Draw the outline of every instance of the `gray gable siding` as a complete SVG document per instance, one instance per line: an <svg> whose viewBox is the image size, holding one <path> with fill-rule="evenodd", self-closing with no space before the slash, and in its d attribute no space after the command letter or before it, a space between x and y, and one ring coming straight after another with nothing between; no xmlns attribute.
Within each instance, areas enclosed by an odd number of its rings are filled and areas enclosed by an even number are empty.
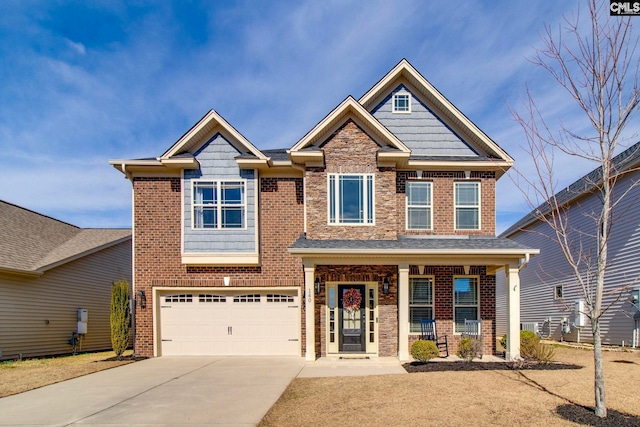
<svg viewBox="0 0 640 427"><path fill-rule="evenodd" d="M447 126L425 105L403 85L399 85L396 89L391 92L382 102L373 109L372 114L379 121L406 145L411 149L413 156L477 156L478 154L472 149L456 134ZM393 95L398 92L409 93L411 97L411 113L392 113Z"/></svg>
<svg viewBox="0 0 640 427"><path fill-rule="evenodd" d="M637 201L640 196L640 187L629 188L640 178L640 173L635 172L617 181L614 194L619 195L631 190L614 210L614 220L609 241L609 265L605 277L605 294L602 307L613 305L600 321L603 343L613 345L630 344L633 337L634 321L630 316L635 311L629 302L629 294L625 292L617 302L618 293L613 291L627 285L636 288L640 287L638 264L640 257L640 210L637 206ZM550 317L550 333L554 339L561 340L560 323L564 316L571 321L574 302L583 297L558 245L549 236L553 233L546 224L536 222L527 227L525 231L516 232L509 238L523 244L540 249L540 254L532 258L530 262L520 273L521 287L521 322L541 322ZM597 211L602 205L597 192L573 203L569 209L570 225L582 232L582 241L586 251L594 252L595 239L585 236L595 229L594 221L583 212ZM496 275L496 318L497 336L503 335L506 331L506 289L504 271ZM591 327L587 319L587 327L581 328L579 341L592 342ZM563 285L564 302L554 299L554 289L555 285ZM572 327L572 332L564 336L565 340L574 341L578 339L576 329ZM577 238L577 233L572 237Z"/></svg>
<svg viewBox="0 0 640 427"><path fill-rule="evenodd" d="M257 253L256 230L256 187L255 172L251 170L240 170L235 159L240 153L221 134L217 134L194 155L201 166L198 170L184 170L184 225L184 253ZM192 230L192 180L201 180L246 180L245 194L247 207L246 212L246 229L220 230Z"/></svg>

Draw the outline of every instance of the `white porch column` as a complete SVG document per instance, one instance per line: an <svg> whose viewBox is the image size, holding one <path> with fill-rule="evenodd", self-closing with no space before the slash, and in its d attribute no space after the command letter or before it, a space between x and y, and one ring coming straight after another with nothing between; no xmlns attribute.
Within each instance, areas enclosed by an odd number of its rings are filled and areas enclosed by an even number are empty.
<svg viewBox="0 0 640 427"><path fill-rule="evenodd" d="M520 288L519 269L517 264L505 265L505 271L507 291L506 293L507 301L507 337L506 360L515 360L520 358Z"/></svg>
<svg viewBox="0 0 640 427"><path fill-rule="evenodd" d="M315 301L314 278L315 266L312 264L309 265L305 263L304 266L305 288L305 296L306 300L305 302L306 350L305 361L316 361L315 346Z"/></svg>
<svg viewBox="0 0 640 427"><path fill-rule="evenodd" d="M409 264L398 264L399 275L398 282L398 349L398 356L399 360L404 361L410 360L408 347L409 339Z"/></svg>

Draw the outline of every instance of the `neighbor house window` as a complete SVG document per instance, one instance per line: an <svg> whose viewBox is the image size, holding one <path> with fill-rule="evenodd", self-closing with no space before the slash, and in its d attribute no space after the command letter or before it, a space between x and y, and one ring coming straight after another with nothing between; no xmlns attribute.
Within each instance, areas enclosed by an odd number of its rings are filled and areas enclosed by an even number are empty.
<svg viewBox="0 0 640 427"><path fill-rule="evenodd" d="M432 227L432 199L431 182L425 182L407 181L406 192L406 201L407 209L406 213L407 223L407 229L412 230L430 230Z"/></svg>
<svg viewBox="0 0 640 427"><path fill-rule="evenodd" d="M193 181L193 228L200 229L236 229L245 227L245 181Z"/></svg>
<svg viewBox="0 0 640 427"><path fill-rule="evenodd" d="M328 211L329 224L349 225L366 224L374 224L374 179L373 174L329 174L329 190Z"/></svg>
<svg viewBox="0 0 640 427"><path fill-rule="evenodd" d="M410 291L409 306L410 332L421 332L421 319L433 319L433 278L429 277L414 277L409 279Z"/></svg>
<svg viewBox="0 0 640 427"><path fill-rule="evenodd" d="M476 230L480 229L480 182L454 182L454 189L455 217L455 228L458 230Z"/></svg>
<svg viewBox="0 0 640 427"><path fill-rule="evenodd" d="M406 93L396 93L393 97L393 113L411 113L411 99L410 94Z"/></svg>
<svg viewBox="0 0 640 427"><path fill-rule="evenodd" d="M478 277L456 277L454 280L454 310L455 332L460 333L464 332L464 327L465 319L470 320L479 320L479 300Z"/></svg>
<svg viewBox="0 0 640 427"><path fill-rule="evenodd" d="M563 285L556 285L554 289L554 298L557 299L562 299L563 297Z"/></svg>

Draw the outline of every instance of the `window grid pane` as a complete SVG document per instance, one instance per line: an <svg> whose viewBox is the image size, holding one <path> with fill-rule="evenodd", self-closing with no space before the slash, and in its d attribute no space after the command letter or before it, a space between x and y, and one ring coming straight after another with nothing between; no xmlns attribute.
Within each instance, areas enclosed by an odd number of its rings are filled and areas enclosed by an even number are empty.
<svg viewBox="0 0 640 427"><path fill-rule="evenodd" d="M476 182L456 182L454 187L455 191L455 228L462 230L475 230L480 229L480 199L479 195L480 189L480 183Z"/></svg>
<svg viewBox="0 0 640 427"><path fill-rule="evenodd" d="M410 325L410 332L421 332L421 327L420 323L421 319L433 319L433 279L429 277L415 277L409 279L410 291L409 309Z"/></svg>
<svg viewBox="0 0 640 427"><path fill-rule="evenodd" d="M347 175L329 174L328 205L328 220L330 224L372 224L374 216L373 175Z"/></svg>
<svg viewBox="0 0 640 427"><path fill-rule="evenodd" d="M410 314L409 312L410 320L410 332L421 332L421 319L433 319L433 311L432 307L410 307Z"/></svg>
<svg viewBox="0 0 640 427"><path fill-rule="evenodd" d="M200 229L230 229L243 228L245 224L245 181L194 181L193 186L193 228Z"/></svg>
<svg viewBox="0 0 640 427"><path fill-rule="evenodd" d="M431 182L407 182L406 192L407 206L407 229L431 229Z"/></svg>

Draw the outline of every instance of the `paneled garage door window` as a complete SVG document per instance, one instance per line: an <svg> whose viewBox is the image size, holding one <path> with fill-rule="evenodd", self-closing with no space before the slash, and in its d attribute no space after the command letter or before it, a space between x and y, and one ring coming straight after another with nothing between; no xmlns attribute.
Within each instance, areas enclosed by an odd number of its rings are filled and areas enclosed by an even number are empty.
<svg viewBox="0 0 640 427"><path fill-rule="evenodd" d="M165 297L165 302L168 303L189 303L193 301L193 295L191 294L181 294L179 295L169 295Z"/></svg>
<svg viewBox="0 0 640 427"><path fill-rule="evenodd" d="M233 302L236 303L242 302L259 303L260 301L260 294L246 294L244 295L238 295L234 296Z"/></svg>
<svg viewBox="0 0 640 427"><path fill-rule="evenodd" d="M276 302L293 303L294 301L294 296L289 295L271 294L267 294L267 302Z"/></svg>
<svg viewBox="0 0 640 427"><path fill-rule="evenodd" d="M226 302L226 296L210 294L199 294L199 302L202 303L222 303Z"/></svg>

